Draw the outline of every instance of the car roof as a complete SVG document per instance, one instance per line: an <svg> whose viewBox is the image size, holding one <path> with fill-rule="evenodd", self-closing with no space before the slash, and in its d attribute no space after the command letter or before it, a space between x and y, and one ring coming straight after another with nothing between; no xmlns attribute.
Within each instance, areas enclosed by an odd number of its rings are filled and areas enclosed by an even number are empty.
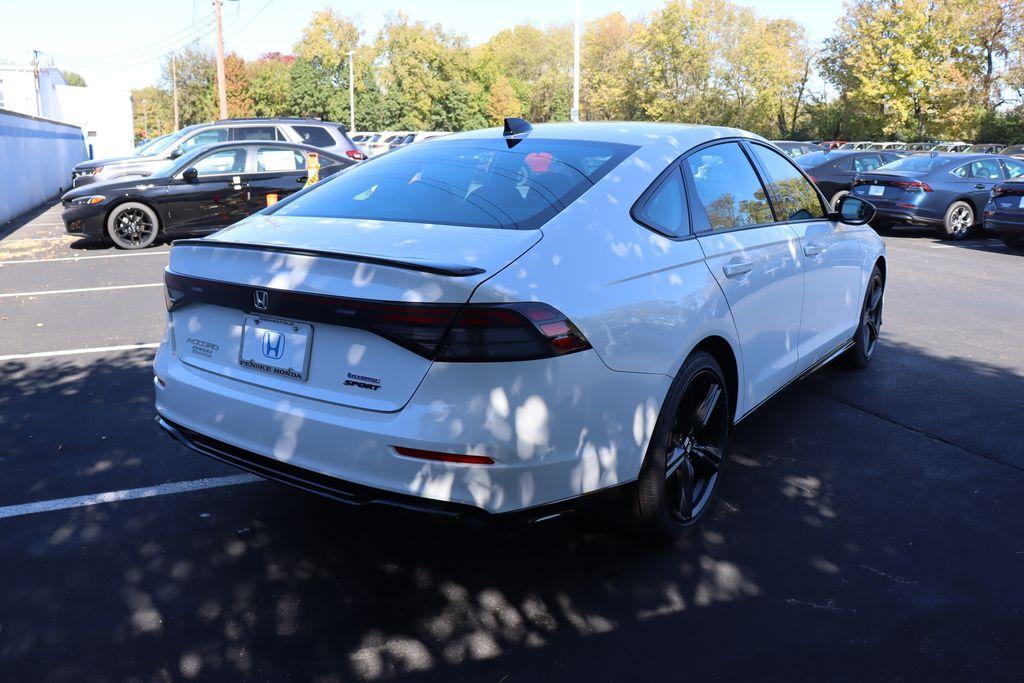
<svg viewBox="0 0 1024 683"><path fill-rule="evenodd" d="M571 140L630 144L640 147L675 147L680 154L694 146L720 138L739 137L758 140L765 140L760 136L736 128L677 123L631 122L583 122L579 123L554 123L536 124L528 134L530 139ZM502 139L503 128L496 127L446 135L443 140Z"/></svg>
<svg viewBox="0 0 1024 683"><path fill-rule="evenodd" d="M204 153L223 148L231 148L241 146L249 146L258 145L262 147L278 147L290 149L300 149L309 152L323 154L340 159L342 155L313 146L305 144L286 141L256 140L238 140L221 142L205 145L196 148L193 152L189 152L189 155L198 156L198 152Z"/></svg>

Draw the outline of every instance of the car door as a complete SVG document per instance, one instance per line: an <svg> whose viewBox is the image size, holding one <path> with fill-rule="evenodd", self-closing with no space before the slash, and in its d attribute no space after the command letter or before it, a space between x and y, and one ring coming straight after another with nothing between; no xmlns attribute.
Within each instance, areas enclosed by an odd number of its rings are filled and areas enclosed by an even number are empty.
<svg viewBox="0 0 1024 683"><path fill-rule="evenodd" d="M740 143L733 141L705 146L688 155L682 166L689 194L697 199L691 203L691 218L708 267L720 286L729 304L737 330L744 366L744 390L751 406L757 405L794 377L798 359L798 340L803 292L803 275L797 235L787 224L776 221L760 178Z"/></svg>
<svg viewBox="0 0 1024 683"><path fill-rule="evenodd" d="M249 177L248 186L253 211L259 210L303 188L307 180L307 153L298 148L268 145L255 147L255 164L254 173Z"/></svg>
<svg viewBox="0 0 1024 683"><path fill-rule="evenodd" d="M844 224L830 219L826 207L810 182L789 160L763 145L751 142L750 147L768 183L777 215L786 221L798 236L803 266L803 300L798 347L797 374L801 373L829 355L852 337L857 324L861 306L862 254L860 242ZM872 154L856 160L866 160L877 165L880 159Z"/></svg>
<svg viewBox="0 0 1024 683"><path fill-rule="evenodd" d="M178 173L169 187L165 201L167 223L165 229L168 233L189 234L215 231L234 223L251 213L244 177L246 173L248 161L247 148L242 145L215 149L196 159L188 168L196 168L198 175L194 181L187 180L183 177L185 169Z"/></svg>
<svg viewBox="0 0 1024 683"><path fill-rule="evenodd" d="M970 177L968 190L975 206L981 209L987 204L991 190L998 184L1004 180L1003 169L997 158L987 158L973 161L969 163ZM976 218L980 221L980 214Z"/></svg>

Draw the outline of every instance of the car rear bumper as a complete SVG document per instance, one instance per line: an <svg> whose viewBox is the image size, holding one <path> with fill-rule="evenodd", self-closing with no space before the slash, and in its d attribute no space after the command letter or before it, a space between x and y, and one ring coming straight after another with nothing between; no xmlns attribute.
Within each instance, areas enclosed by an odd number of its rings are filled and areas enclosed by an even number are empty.
<svg viewBox="0 0 1024 683"><path fill-rule="evenodd" d="M382 412L341 406L272 390L202 370L181 362L165 341L154 362L157 413L190 447L245 469L347 502L398 500L401 507L470 509L495 514L533 510L634 481L671 378L659 375L613 372L591 351L545 360L507 363L453 364L435 363L408 404L399 412ZM394 446L445 453L487 455L496 462L487 466L439 462L398 455Z"/></svg>
<svg viewBox="0 0 1024 683"><path fill-rule="evenodd" d="M1010 220L995 218L987 218L984 222L984 230L989 231L996 232L1000 234L1018 236L1024 237L1024 216L1017 220Z"/></svg>
<svg viewBox="0 0 1024 683"><path fill-rule="evenodd" d="M885 221L896 223L905 223L913 225L930 226L941 225L943 222L942 218L937 218L923 215L911 210L887 207L883 207L875 206L876 214L876 218Z"/></svg>

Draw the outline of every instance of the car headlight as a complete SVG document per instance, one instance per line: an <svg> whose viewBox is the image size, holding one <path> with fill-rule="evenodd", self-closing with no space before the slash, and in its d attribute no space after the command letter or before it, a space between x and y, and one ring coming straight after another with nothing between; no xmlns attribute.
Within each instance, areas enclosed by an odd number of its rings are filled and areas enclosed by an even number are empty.
<svg viewBox="0 0 1024 683"><path fill-rule="evenodd" d="M105 200L105 196L101 195L90 195L72 199L70 202L71 205L92 205L100 203Z"/></svg>

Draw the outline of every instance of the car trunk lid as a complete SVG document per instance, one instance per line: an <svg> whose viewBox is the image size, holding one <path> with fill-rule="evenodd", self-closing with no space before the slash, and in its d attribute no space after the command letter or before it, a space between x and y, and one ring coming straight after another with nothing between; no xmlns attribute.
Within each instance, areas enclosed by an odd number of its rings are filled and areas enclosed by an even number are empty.
<svg viewBox="0 0 1024 683"><path fill-rule="evenodd" d="M380 411L399 411L415 392L454 316L480 283L522 255L542 238L541 232L330 218L255 216L210 238L175 242L167 275L169 305L175 350L183 362L211 372L293 394L347 406Z"/></svg>

